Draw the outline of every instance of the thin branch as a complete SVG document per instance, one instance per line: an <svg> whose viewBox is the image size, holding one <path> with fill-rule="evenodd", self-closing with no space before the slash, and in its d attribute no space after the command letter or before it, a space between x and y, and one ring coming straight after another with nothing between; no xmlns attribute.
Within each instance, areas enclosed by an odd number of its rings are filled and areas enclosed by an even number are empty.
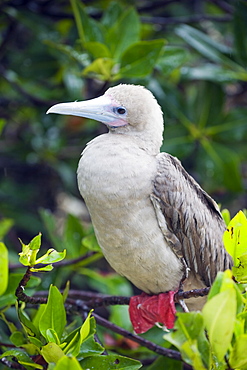
<svg viewBox="0 0 247 370"><path fill-rule="evenodd" d="M112 323L98 315L94 313L92 314L95 318L97 323L102 326L111 330L125 337L134 341L156 353L179 361L183 361L182 360L181 354L177 351L165 348L158 345L143 338L124 329Z"/></svg>
<svg viewBox="0 0 247 370"><path fill-rule="evenodd" d="M35 304L40 304L48 302L46 298L38 298L27 296L24 292L25 287L30 279L32 274L31 270L30 272L31 267L28 267L25 274L24 275L17 288L15 294L18 300L26 303Z"/></svg>
<svg viewBox="0 0 247 370"><path fill-rule="evenodd" d="M226 15L218 16L202 14L198 14L198 15L187 16L175 17L152 17L142 16L141 19L143 23L159 24L160 25L164 26L177 24L190 23L199 23L203 21L224 22L229 22L233 19L231 15Z"/></svg>
<svg viewBox="0 0 247 370"><path fill-rule="evenodd" d="M143 338L126 330L103 318L97 314L96 313L92 313L92 314L95 318L96 322L100 325L108 329L136 342L145 347L158 354L171 358L181 361L183 359L182 358L179 352L174 350L169 349L162 347ZM85 311L85 307L84 303L78 300L70 300L70 303L72 306L76 306L76 311Z"/></svg>
<svg viewBox="0 0 247 370"><path fill-rule="evenodd" d="M6 358L5 357L1 359L0 360L3 364L9 368L13 369L24 370L26 369L21 365L21 364L10 361Z"/></svg>
<svg viewBox="0 0 247 370"><path fill-rule="evenodd" d="M207 0L210 2L216 5L223 10L230 14L233 14L234 12L234 7L226 2L227 1L219 0Z"/></svg>

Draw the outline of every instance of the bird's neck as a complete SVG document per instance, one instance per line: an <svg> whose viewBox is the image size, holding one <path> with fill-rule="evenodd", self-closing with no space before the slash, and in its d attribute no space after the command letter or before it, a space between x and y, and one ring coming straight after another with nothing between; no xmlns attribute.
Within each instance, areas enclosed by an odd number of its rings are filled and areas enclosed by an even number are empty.
<svg viewBox="0 0 247 370"><path fill-rule="evenodd" d="M154 135L154 133L147 130L146 129L145 133L131 130L127 131L125 130L121 130L117 129L119 130L113 130L109 131L108 135L119 135L124 136L126 140L129 138L130 146L133 141L139 148L143 150L148 154L152 155L156 155L160 152L160 148L162 144L163 139L162 135Z"/></svg>

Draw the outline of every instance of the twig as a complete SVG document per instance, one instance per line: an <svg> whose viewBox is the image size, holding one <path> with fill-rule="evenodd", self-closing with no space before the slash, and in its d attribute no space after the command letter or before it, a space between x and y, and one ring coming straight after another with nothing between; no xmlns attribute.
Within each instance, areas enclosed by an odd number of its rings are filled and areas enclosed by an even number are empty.
<svg viewBox="0 0 247 370"><path fill-rule="evenodd" d="M225 14L227 15L218 16L202 14L198 14L198 15L187 16L175 17L152 17L142 16L141 19L143 23L145 23L158 24L163 26L170 25L188 23L199 23L203 21L225 22L228 22L232 20L232 16Z"/></svg>
<svg viewBox="0 0 247 370"><path fill-rule="evenodd" d="M25 287L30 279L32 274L32 273L30 270L31 267L28 267L25 274L24 275L17 288L15 294L18 300L26 303L35 304L40 304L48 302L46 298L38 298L27 296L24 292Z"/></svg>
<svg viewBox="0 0 247 370"><path fill-rule="evenodd" d="M9 368L21 370L25 370L25 369L21 364L9 361L7 358L3 357L4 358L0 359L1 362Z"/></svg>
<svg viewBox="0 0 247 370"><path fill-rule="evenodd" d="M230 14L233 14L234 12L234 7L226 2L227 1L219 0L207 0L210 2L217 5L217 6L225 11Z"/></svg>

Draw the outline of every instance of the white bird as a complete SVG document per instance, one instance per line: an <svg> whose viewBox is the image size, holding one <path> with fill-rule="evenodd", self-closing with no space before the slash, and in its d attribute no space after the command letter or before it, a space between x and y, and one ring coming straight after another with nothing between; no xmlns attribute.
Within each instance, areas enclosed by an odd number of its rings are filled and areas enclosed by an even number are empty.
<svg viewBox="0 0 247 370"><path fill-rule="evenodd" d="M166 153L160 153L163 136L163 120L161 108L150 91L141 86L120 84L107 90L103 96L83 102L60 103L50 108L47 113L67 114L95 119L107 125L109 132L99 136L88 143L82 154L78 168L78 183L80 192L85 201L90 214L98 242L107 260L116 271L127 278L140 289L149 294L156 294L177 289L187 269L188 277L185 282L185 289L197 288L211 285L218 271L222 271L230 267L232 262L223 245L222 236L225 230L225 225L216 203L185 170L178 159Z"/></svg>

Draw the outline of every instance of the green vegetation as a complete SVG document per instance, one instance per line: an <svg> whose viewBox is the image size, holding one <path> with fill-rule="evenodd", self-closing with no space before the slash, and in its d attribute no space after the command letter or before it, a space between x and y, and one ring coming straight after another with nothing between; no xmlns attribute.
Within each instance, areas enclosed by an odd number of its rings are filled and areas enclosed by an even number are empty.
<svg viewBox="0 0 247 370"><path fill-rule="evenodd" d="M0 369L7 369L14 364L17 369L137 369L141 367L150 370L183 368L181 359L195 369L246 369L247 325L245 285L247 281L247 220L243 212L236 213L246 207L247 109L247 40L246 36L247 6L246 1L205 1L192 2L170 1L72 1L48 2L28 0L20 2L3 0L0 5L0 265ZM233 270L218 274L202 312L178 313L175 330L167 334L157 327L140 336L133 335L128 315L128 297L134 293L130 283L112 271L103 258L78 191L76 181L76 167L81 152L89 140L103 132L104 128L90 120L44 114L53 103L92 98L101 95L108 87L120 83L143 84L154 93L163 109L165 121L165 139L162 149L178 157L185 167L218 202L236 215L232 220L228 211L222 211L228 228L224 236L225 245L234 262Z"/></svg>

